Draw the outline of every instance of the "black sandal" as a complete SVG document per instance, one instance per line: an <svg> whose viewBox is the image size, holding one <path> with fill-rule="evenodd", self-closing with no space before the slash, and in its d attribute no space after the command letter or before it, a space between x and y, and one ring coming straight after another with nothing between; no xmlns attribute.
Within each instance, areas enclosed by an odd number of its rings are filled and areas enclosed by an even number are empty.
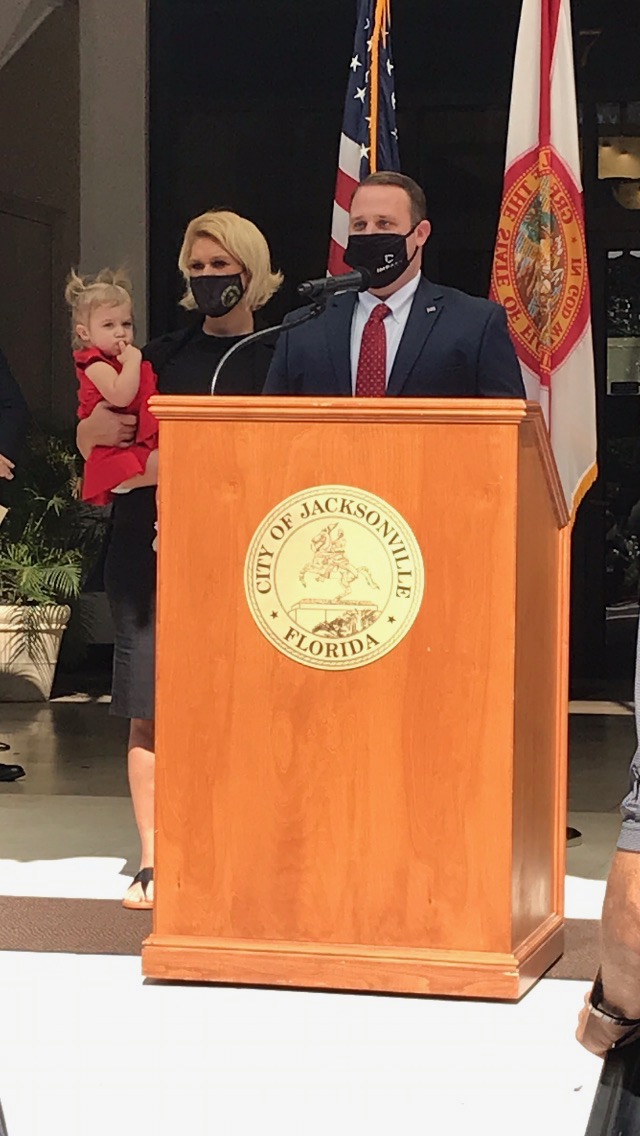
<svg viewBox="0 0 640 1136"><path fill-rule="evenodd" d="M147 898L147 891L149 884L154 880L154 871L153 867L144 867L138 872L132 881L122 902L123 907L130 910L152 910L154 901ZM129 892L136 884L140 884L143 896L143 900L139 902L126 899Z"/></svg>
<svg viewBox="0 0 640 1136"><path fill-rule="evenodd" d="M25 771L21 766L9 764L0 763L0 782L12 782L25 776ZM0 752L8 752L11 748L9 744L5 742L0 742Z"/></svg>
<svg viewBox="0 0 640 1136"><path fill-rule="evenodd" d="M0 763L0 782L13 782L25 776L25 771L20 765L11 765Z"/></svg>

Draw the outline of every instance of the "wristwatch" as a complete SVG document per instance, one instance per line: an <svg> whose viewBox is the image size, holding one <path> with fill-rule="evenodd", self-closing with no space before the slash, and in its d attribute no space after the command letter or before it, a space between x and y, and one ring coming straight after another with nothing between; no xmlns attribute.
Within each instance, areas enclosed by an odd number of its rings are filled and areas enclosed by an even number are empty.
<svg viewBox="0 0 640 1136"><path fill-rule="evenodd" d="M612 1032L620 1035L614 1039L616 1043L623 1040L627 1040L628 1035L633 1031L640 1029L640 1018L627 1018L603 1008L603 991L601 974L599 970L591 992L588 1006L590 1016L600 1020L606 1026L613 1027Z"/></svg>

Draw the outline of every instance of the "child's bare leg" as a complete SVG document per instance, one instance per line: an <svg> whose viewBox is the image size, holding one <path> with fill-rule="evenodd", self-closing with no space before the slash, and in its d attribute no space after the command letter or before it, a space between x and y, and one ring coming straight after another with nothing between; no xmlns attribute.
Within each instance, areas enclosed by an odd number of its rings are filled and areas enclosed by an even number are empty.
<svg viewBox="0 0 640 1136"><path fill-rule="evenodd" d="M114 490L114 492L123 492L143 487L153 486L157 485L158 477L158 450L154 449L149 455L146 466L145 471L119 484Z"/></svg>

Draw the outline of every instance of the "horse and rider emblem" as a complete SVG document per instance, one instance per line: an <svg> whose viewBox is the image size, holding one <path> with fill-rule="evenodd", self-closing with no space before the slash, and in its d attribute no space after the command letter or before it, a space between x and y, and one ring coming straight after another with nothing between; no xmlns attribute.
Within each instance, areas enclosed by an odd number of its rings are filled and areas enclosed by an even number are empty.
<svg viewBox="0 0 640 1136"><path fill-rule="evenodd" d="M373 592L381 590L366 565L353 566L347 556L344 528L335 521L320 530L311 540L312 559L302 567L300 574L300 581L303 587L308 588L308 582L319 584L334 580L337 586L337 593L333 602L337 606L347 599L352 591L353 584L361 578ZM324 619L311 629L315 635L343 638L365 629L374 623L380 613L377 605L362 600L359 607L350 607L328 619ZM290 613L295 618L295 610Z"/></svg>
<svg viewBox="0 0 640 1136"><path fill-rule="evenodd" d="M245 587L250 609L261 631L280 651L304 665L322 669L346 669L362 666L386 654L406 635L419 610L425 585L422 555L413 532L401 516L381 498L349 486L317 486L284 500L262 521L251 542L245 563Z"/></svg>

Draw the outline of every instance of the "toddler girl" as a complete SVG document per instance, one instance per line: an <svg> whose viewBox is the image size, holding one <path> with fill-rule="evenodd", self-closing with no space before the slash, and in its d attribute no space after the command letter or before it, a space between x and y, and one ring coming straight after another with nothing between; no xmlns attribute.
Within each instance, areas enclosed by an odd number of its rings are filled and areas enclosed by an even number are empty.
<svg viewBox="0 0 640 1136"><path fill-rule="evenodd" d="M148 399L156 391L156 379L152 368L133 344L132 291L130 281L124 272L104 269L94 277L81 277L72 270L64 295L72 311L73 353L78 381L79 419L87 418L99 402L107 401L113 409L138 416L138 423L134 443L125 447L95 446L85 464L82 495L85 500L98 505L109 504L113 494L156 484L158 463L158 423L148 408Z"/></svg>

